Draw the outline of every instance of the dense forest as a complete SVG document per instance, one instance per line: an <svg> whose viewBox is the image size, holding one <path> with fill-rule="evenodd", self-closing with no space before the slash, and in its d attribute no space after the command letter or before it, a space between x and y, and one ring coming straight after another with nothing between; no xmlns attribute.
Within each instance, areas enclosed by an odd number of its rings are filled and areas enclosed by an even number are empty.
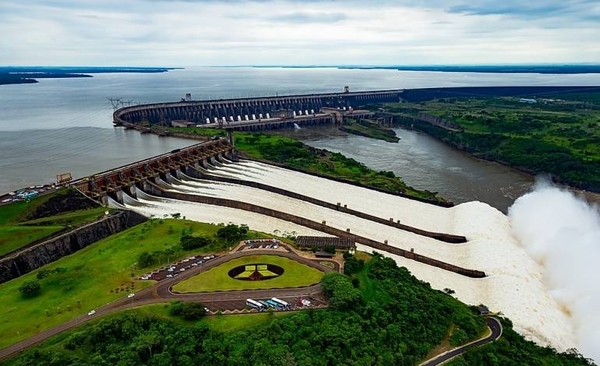
<svg viewBox="0 0 600 366"><path fill-rule="evenodd" d="M223 332L211 329L204 320L184 323L151 315L127 313L96 321L26 353L9 363L13 365L290 365L416 365L426 357L432 349L441 344L457 345L479 337L484 333L484 320L477 312L476 307L468 307L444 292L431 289L429 285L413 277L406 268L398 268L394 261L374 253L373 259L366 263L351 256L346 256L348 263L345 275L335 273L329 274L323 279L323 287L330 300L330 309L301 311L280 316L270 316L268 320L252 327ZM510 330L510 322L504 319L506 336L502 340L474 351L465 358L455 361L454 365L591 365L588 361L575 353L558 355L552 349L537 347ZM171 304L180 310L181 303Z"/></svg>

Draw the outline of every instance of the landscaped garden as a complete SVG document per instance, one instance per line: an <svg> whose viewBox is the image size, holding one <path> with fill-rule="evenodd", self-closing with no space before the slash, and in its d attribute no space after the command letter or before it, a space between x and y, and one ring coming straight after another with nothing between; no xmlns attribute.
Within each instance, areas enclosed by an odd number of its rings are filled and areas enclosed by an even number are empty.
<svg viewBox="0 0 600 366"><path fill-rule="evenodd" d="M266 289L307 286L318 283L321 279L324 273L318 270L288 258L275 255L252 255L234 259L181 282L172 287L172 291L179 293L204 292L234 290L259 289ZM255 281L243 280L231 277L229 273L232 269L242 266L252 265L256 266L257 264L264 265L274 265L283 269L283 274L263 281L259 280Z"/></svg>

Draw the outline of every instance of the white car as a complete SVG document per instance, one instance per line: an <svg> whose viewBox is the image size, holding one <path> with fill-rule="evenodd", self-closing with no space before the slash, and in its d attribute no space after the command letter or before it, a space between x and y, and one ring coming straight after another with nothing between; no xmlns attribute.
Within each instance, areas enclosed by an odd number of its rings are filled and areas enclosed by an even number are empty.
<svg viewBox="0 0 600 366"><path fill-rule="evenodd" d="M135 293L131 293L127 296L129 298L133 298L135 295Z"/></svg>
<svg viewBox="0 0 600 366"><path fill-rule="evenodd" d="M90 310L92 311L88 312L88 316L91 316L95 314L97 312L94 310Z"/></svg>

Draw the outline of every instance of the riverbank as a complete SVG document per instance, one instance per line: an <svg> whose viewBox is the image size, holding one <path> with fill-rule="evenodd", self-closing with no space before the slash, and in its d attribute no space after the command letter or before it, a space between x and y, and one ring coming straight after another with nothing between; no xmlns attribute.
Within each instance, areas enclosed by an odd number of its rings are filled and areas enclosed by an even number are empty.
<svg viewBox="0 0 600 366"><path fill-rule="evenodd" d="M600 92L580 93L575 94L565 93L554 93L541 98L490 97L446 98L416 103L387 104L388 111L396 115L395 122L402 127L422 131L456 148L469 153L478 158L498 162L531 174L549 174L554 181L580 189L600 192L600 150L598 143L600 139L600 106L596 100L600 100ZM447 128L448 123L454 124L457 128Z"/></svg>

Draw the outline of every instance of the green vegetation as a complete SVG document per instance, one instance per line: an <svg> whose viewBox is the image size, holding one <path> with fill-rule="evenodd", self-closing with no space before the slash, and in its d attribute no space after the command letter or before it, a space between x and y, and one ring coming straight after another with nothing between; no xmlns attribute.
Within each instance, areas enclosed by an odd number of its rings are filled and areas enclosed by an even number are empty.
<svg viewBox="0 0 600 366"><path fill-rule="evenodd" d="M382 127L377 122L369 120L358 120L347 118L345 118L343 126L339 129L345 132L358 135L372 138L382 140L389 142L397 142L400 140L392 129Z"/></svg>
<svg viewBox="0 0 600 366"><path fill-rule="evenodd" d="M104 318L51 340L45 345L29 351L9 363L9 365L99 365L103 364L128 365L341 365L414 365L422 361L426 354L447 338L453 329L462 329L470 340L485 334L483 318L469 307L440 291L432 290L429 285L415 278L404 268L398 268L392 260L375 255L358 274L356 278L368 278L377 298L388 300L375 301L365 294L361 282L360 295L363 301L345 310L329 309L304 311L293 313L268 313L234 316L218 316L204 317L199 322L166 320L165 306L154 306ZM535 346L512 331L510 323L505 321L505 339L469 352L466 360L454 360L453 365L590 365L585 359L573 354L557 354L552 350ZM337 275L340 287L348 289L348 282ZM345 292L334 285L332 293ZM154 311L161 315L151 315Z"/></svg>
<svg viewBox="0 0 600 366"><path fill-rule="evenodd" d="M549 173L557 180L579 188L600 191L600 104L600 93L583 94L566 94L548 95L546 99L538 99L538 103L520 103L518 98L448 98L418 103L404 103L387 105L388 111L404 116L398 119L401 124L414 127L456 147L469 152L478 157L496 161L534 173ZM416 121L405 116L415 116L419 113L433 115L458 124L464 130L460 132L446 130L421 121Z"/></svg>
<svg viewBox="0 0 600 366"><path fill-rule="evenodd" d="M170 314L174 316L180 316L186 320L197 320L205 316L206 312L205 307L200 303L175 301L171 303L170 310Z"/></svg>
<svg viewBox="0 0 600 366"><path fill-rule="evenodd" d="M198 253L195 251L184 251L179 244L181 235L200 235L215 238L213 245L206 248L205 252L219 251L228 248L228 244L217 238L216 233L222 226L206 224L182 220L164 219L154 219L100 241L69 256L65 257L42 268L0 285L0 303L4 304L0 312L0 349L45 329L58 325L121 297L152 284L152 281L139 281L135 279L145 272L136 262L142 252L152 253L155 267ZM19 290L24 283L38 279L41 286L41 293L33 298L24 298ZM250 231L251 236L258 235Z"/></svg>
<svg viewBox="0 0 600 366"><path fill-rule="evenodd" d="M295 261L288 258L274 255L253 255L234 259L181 282L173 286L173 292L183 293L194 292L204 292L249 289L262 289L292 287L308 286L319 282L323 276L323 272ZM255 263L268 264L273 264L281 267L285 270L281 276L264 281L248 281L238 280L230 277L228 273L233 268Z"/></svg>
<svg viewBox="0 0 600 366"><path fill-rule="evenodd" d="M243 224L239 226L230 222L229 224L225 226L220 228L217 232L217 236L222 239L229 243L234 243L232 242L238 241L246 237L249 230L248 226Z"/></svg>
<svg viewBox="0 0 600 366"><path fill-rule="evenodd" d="M36 197L28 201L22 201L0 206L0 255L4 255L30 244L66 230L92 222L103 216L106 209L95 204L86 198L73 191L65 189L51 194Z"/></svg>
<svg viewBox="0 0 600 366"><path fill-rule="evenodd" d="M571 349L563 353L557 353L554 349L547 347L541 347L532 342L525 339L512 329L512 323L507 319L501 319L503 326L503 333L501 338L497 341L487 345L477 348L471 349L464 355L456 359L449 362L447 366L484 366L495 365L510 366L533 365L556 366L583 365L594 365L593 361L584 357L575 350Z"/></svg>
<svg viewBox="0 0 600 366"><path fill-rule="evenodd" d="M27 281L22 284L19 288L19 292L21 293L23 297L28 298L34 297L40 294L41 290L41 286L39 282L34 280L32 281Z"/></svg>
<svg viewBox="0 0 600 366"><path fill-rule="evenodd" d="M196 249L205 247L210 246L213 242L211 238L201 236L183 235L180 240L181 247L185 250ZM219 229L220 230L223 228Z"/></svg>
<svg viewBox="0 0 600 366"><path fill-rule="evenodd" d="M204 318L203 321L213 330L219 332L230 332L243 329L249 329L279 317L286 316L286 312L263 312L259 313L255 313L232 315L218 315Z"/></svg>

